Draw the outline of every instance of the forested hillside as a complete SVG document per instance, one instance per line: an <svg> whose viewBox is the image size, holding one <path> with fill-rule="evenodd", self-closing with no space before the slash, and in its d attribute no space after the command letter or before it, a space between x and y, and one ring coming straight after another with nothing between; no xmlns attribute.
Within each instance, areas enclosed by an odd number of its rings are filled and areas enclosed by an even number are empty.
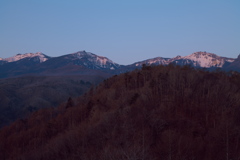
<svg viewBox="0 0 240 160"><path fill-rule="evenodd" d="M214 159L221 160L240 160L240 73L209 72L201 70L197 70L186 66L178 66L170 65L168 66L157 66L153 67L145 66L141 69L115 76L106 80L97 87L92 89L87 93L77 99L68 99L67 103L55 108L43 109L35 112L27 119L22 119L15 122L9 126L5 127L0 130L0 159L38 160L42 159L47 160L57 159L82 160L144 160L210 160Z"/></svg>

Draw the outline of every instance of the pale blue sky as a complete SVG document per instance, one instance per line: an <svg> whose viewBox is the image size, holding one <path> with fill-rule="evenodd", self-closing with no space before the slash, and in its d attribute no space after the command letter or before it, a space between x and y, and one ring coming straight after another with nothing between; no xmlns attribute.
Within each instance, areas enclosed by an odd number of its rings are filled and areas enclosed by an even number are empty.
<svg viewBox="0 0 240 160"><path fill-rule="evenodd" d="M158 57L158 56L171 58L180 55L185 56L197 51L205 51L217 54L223 56L236 58L240 52L240 0L0 0L0 57L4 58L12 56L18 53L42 52L50 56L58 56L83 50L107 57L119 64L128 64L150 58Z"/></svg>

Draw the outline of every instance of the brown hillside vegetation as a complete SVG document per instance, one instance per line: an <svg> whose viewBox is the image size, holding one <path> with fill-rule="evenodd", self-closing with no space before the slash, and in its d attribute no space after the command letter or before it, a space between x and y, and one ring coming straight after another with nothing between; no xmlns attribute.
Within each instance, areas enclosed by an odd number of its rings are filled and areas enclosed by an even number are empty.
<svg viewBox="0 0 240 160"><path fill-rule="evenodd" d="M240 74L236 73L228 74L221 72L215 72L213 73L184 66L183 67L170 65L171 66L159 66L153 67L143 66L142 70L136 70L132 72L115 76L106 80L96 88L91 89L88 93L76 100L69 99L67 103L56 108L39 110L31 115L28 119L20 120L7 127L0 130L0 159L34 160L51 160L55 159L78 160L210 160L214 159L221 160L240 160Z"/></svg>

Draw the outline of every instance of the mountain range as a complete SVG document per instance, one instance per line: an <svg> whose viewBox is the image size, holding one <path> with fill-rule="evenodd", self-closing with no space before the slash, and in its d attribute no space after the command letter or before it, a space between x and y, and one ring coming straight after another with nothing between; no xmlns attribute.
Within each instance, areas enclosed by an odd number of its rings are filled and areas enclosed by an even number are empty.
<svg viewBox="0 0 240 160"><path fill-rule="evenodd" d="M12 77L26 75L36 75L34 74L43 75L85 75L100 74L111 75L133 70L142 67L143 64L150 65L167 65L171 63L178 65L189 65L196 68L202 68L213 69L220 68L227 71L231 70L240 71L240 57L236 58L232 58L222 57L212 53L204 52L196 52L191 54L187 56L177 56L173 58L168 58L158 57L141 61L128 65L121 65L112 61L106 57L101 56L88 52L84 51L80 51L75 53L65 55L57 57L51 57L44 54L40 52L34 53L18 54L15 56L3 59L4 58L0 58L0 78Z"/></svg>
<svg viewBox="0 0 240 160"><path fill-rule="evenodd" d="M55 107L66 101L70 97L77 97L87 92L92 87L97 85L104 80L112 76L142 68L143 65L166 65L170 64L179 65L189 65L196 68L205 68L209 70L220 68L227 71L230 70L240 71L240 55L237 59L232 58L222 57L212 53L202 52L196 52L187 56L177 56L173 58L168 58L158 57L138 62L128 65L121 65L116 63L105 57L84 51L80 51L75 53L65 55L57 57L50 57L40 52L34 53L18 54L15 56L4 59L0 57L0 128L5 125L17 119L22 118L31 113L41 108Z"/></svg>

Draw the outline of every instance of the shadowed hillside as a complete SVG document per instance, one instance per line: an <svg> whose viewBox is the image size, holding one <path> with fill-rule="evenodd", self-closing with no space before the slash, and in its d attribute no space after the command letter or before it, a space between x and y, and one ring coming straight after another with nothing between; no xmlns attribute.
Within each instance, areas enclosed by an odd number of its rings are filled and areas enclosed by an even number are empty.
<svg viewBox="0 0 240 160"><path fill-rule="evenodd" d="M183 67L170 65L168 66L159 66L153 67L143 66L142 70L137 70L110 78L106 80L97 87L92 89L86 94L74 100L69 98L67 103L62 105L57 108L43 109L33 113L28 119L19 120L7 127L0 129L0 158L5 159L38 160L42 159L47 160L55 159L102 160L144 160L185 160L210 160L214 159L223 160L240 160L240 74L236 73L228 74L221 72L210 72L199 70L184 66Z"/></svg>
<svg viewBox="0 0 240 160"><path fill-rule="evenodd" d="M87 91L94 85L98 84L106 78L106 76L100 76L96 75L90 76L76 76L73 75L69 76L28 76L15 78L1 79L0 80L0 127L9 123L17 119L22 118L31 113L41 108L56 107L67 100L67 98L72 97L77 97L81 95Z"/></svg>

